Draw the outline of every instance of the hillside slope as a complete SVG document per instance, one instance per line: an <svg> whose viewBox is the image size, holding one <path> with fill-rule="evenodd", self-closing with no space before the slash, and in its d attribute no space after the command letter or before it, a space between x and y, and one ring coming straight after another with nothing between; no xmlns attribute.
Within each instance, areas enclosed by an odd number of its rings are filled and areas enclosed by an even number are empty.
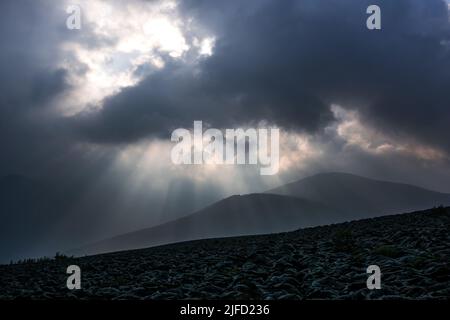
<svg viewBox="0 0 450 320"><path fill-rule="evenodd" d="M0 266L0 299L26 298L31 299L228 299L450 299L450 208L436 208L428 211L389 216L321 227L310 228L288 233L195 241L151 248L78 258L63 258L35 263ZM79 265L82 271L82 289L73 291L66 290L66 267L71 264ZM366 270L369 265L378 265L382 271L381 290L368 290L366 286L367 275Z"/></svg>

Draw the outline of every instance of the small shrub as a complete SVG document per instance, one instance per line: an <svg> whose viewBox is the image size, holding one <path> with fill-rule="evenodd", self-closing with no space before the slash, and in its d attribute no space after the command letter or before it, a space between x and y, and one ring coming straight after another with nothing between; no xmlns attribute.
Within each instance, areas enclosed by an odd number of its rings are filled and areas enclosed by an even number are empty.
<svg viewBox="0 0 450 320"><path fill-rule="evenodd" d="M447 211L445 207L442 205L440 205L440 206L432 208L431 211L431 215L435 215L439 216L441 215L445 215Z"/></svg>
<svg viewBox="0 0 450 320"><path fill-rule="evenodd" d="M426 263L428 259L424 257L420 256L416 256L409 264L410 266L417 269L423 268Z"/></svg>
<svg viewBox="0 0 450 320"><path fill-rule="evenodd" d="M391 245L383 245L376 248L375 248L374 252L377 254L392 258L396 258L401 256L403 255L403 251L395 246Z"/></svg>
<svg viewBox="0 0 450 320"><path fill-rule="evenodd" d="M343 251L347 251L354 250L356 247L356 243L354 239L353 235L351 231L347 229L343 229L336 231L332 238L332 241L336 249Z"/></svg>
<svg viewBox="0 0 450 320"><path fill-rule="evenodd" d="M10 260L10 265L16 265L31 264L50 261L53 260L48 257L44 256L45 257L35 258L31 258L21 259L16 261Z"/></svg>
<svg viewBox="0 0 450 320"><path fill-rule="evenodd" d="M73 258L73 256L71 257L68 256L59 252L56 252L54 259L57 260L66 260L72 258Z"/></svg>

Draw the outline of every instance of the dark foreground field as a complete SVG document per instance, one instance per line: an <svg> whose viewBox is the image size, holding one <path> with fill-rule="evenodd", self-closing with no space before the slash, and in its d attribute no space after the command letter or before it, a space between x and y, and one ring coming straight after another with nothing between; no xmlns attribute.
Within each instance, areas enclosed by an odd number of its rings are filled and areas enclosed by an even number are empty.
<svg viewBox="0 0 450 320"><path fill-rule="evenodd" d="M62 257L53 260L0 266L0 299L30 298L37 299L243 299L450 299L450 208L437 208L425 211L358 221L279 234L196 241L147 249L114 253L73 259ZM80 265L83 289L71 291L66 288L66 267L72 264ZM378 265L382 272L382 289L370 291L366 287L366 267L373 264Z"/></svg>

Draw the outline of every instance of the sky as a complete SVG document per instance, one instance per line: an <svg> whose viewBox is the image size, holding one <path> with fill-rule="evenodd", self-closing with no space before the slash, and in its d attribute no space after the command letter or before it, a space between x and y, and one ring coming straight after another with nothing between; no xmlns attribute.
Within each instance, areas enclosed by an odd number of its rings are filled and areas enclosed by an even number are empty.
<svg viewBox="0 0 450 320"><path fill-rule="evenodd" d="M449 4L442 0L265 0L103 1L2 0L0 4L0 93L0 190L26 187L41 190L47 202L33 217L5 210L2 214L0 257L42 255L177 218L230 195L261 191L320 172L342 171L379 179L409 183L444 192L450 192L450 45ZM176 166L170 161L171 132L178 127L193 129L193 120L200 120L214 129L269 126L280 128L280 171L274 176L261 176L256 166ZM381 8L382 30L368 30L366 8L374 3ZM74 3L81 8L81 29L67 29L67 7Z"/></svg>

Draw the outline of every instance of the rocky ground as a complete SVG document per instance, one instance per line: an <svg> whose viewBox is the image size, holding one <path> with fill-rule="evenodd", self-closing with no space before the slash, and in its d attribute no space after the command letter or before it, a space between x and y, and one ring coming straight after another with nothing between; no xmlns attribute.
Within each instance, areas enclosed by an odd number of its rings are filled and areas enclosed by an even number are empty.
<svg viewBox="0 0 450 320"><path fill-rule="evenodd" d="M450 208L437 208L431 210L306 229L289 233L196 241L147 249L114 253L73 259L62 256L51 260L0 266L0 299L30 298L35 299L264 299L450 299ZM66 288L66 267L71 264L79 265L82 273L82 289L71 291ZM382 290L368 290L366 286L366 267L374 264L380 266L382 273Z"/></svg>

